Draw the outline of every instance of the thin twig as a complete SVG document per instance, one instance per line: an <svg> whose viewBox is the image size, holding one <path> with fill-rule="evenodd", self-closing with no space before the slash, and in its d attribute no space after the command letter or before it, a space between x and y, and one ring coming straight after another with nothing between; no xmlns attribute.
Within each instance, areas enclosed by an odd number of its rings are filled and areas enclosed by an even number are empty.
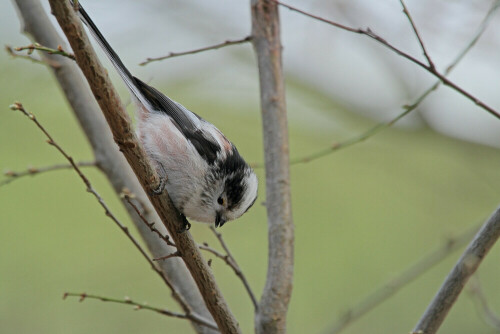
<svg viewBox="0 0 500 334"><path fill-rule="evenodd" d="M448 79L442 74L438 72L436 68L426 64L407 53L396 47L375 33L369 28L364 29L362 28L352 28L318 16L309 13L277 0L270 0L284 7L301 14L336 27L354 33L364 35L380 43L394 52L419 66L438 78L445 85L460 93L475 104L485 110L492 115L500 119L500 113L475 96Z"/></svg>
<svg viewBox="0 0 500 334"><path fill-rule="evenodd" d="M186 314L191 314L192 312L190 308L167 277L156 265L149 257L146 252L135 238L133 237L128 228L121 223L116 216L112 213L103 199L93 188L90 182L73 160L73 158L66 153L59 144L57 144L45 128L41 125L33 114L26 111L20 102L16 102L10 106L12 110L17 110L22 112L26 116L32 120L48 139L48 143L53 146L65 157L79 176L86 186L88 191L94 196L105 211L105 213L125 234L150 265L152 269L156 272L168 287L170 288L173 298L178 301L181 307Z"/></svg>
<svg viewBox="0 0 500 334"><path fill-rule="evenodd" d="M148 64L152 62L164 60L170 58L194 54L206 51L213 50L229 46L241 44L251 41L251 35L239 40L227 40L221 43L188 51L180 52L170 52L168 55L159 57L152 58L148 58L144 61L139 64L139 65L143 66Z"/></svg>
<svg viewBox="0 0 500 334"><path fill-rule="evenodd" d="M14 50L20 52L18 51L28 50L28 55L31 55L34 50L42 51L52 55L53 54L60 55L66 57L70 59L75 60L75 56L74 55L63 50L62 46L59 45L57 49L50 48L45 46L43 46L37 43L35 43L27 46L23 46L14 48Z"/></svg>
<svg viewBox="0 0 500 334"><path fill-rule="evenodd" d="M448 239L445 244L407 268L401 273L374 291L365 298L347 310L336 322L331 328L326 331L327 333L336 334L342 331L355 321L362 317L395 294L402 288L413 281L443 260L449 255L467 243L477 231L478 227L469 229L456 237Z"/></svg>
<svg viewBox="0 0 500 334"><path fill-rule="evenodd" d="M4 175L8 177L7 179L0 181L0 187L1 187L14 181L25 176L32 176L40 174L47 172L60 170L63 169L71 169L74 167L70 164L57 164L48 166L40 167L30 167L23 171L13 171L9 170L4 172ZM83 161L75 163L78 167L95 167L97 162L93 161Z"/></svg>
<svg viewBox="0 0 500 334"><path fill-rule="evenodd" d="M336 142L325 148L311 154L296 158L290 160L290 164L292 165L309 162L321 158L339 150L365 141L375 135L391 126L417 108L425 99L429 95L441 85L441 80L438 80L411 104L403 106L403 111L391 120L385 123L381 123L376 125L370 129L350 139L339 142ZM444 73L448 76L451 72L478 41L488 26L491 18L496 11L500 6L500 1L497 0L488 11L481 23L476 33L472 39L463 50L462 49L452 62L447 67ZM263 163L253 163L251 167L258 168L263 168Z"/></svg>
<svg viewBox="0 0 500 334"><path fill-rule="evenodd" d="M160 257L158 258L154 258L153 261L160 261L175 257L181 257L181 253L178 251L176 251L172 253L165 256Z"/></svg>
<svg viewBox="0 0 500 334"><path fill-rule="evenodd" d="M209 322L204 319L199 317L194 314L186 314L175 312L165 309L147 305L149 304L135 302L129 298L121 299L106 297L84 293L75 293L65 292L62 299L66 299L68 297L79 297L79 301L82 302L86 299L90 299L99 300L104 302L108 302L122 304L135 306L134 309L137 310L149 310L166 316L190 320L204 326L217 330L217 328L214 323Z"/></svg>
<svg viewBox="0 0 500 334"><path fill-rule="evenodd" d="M155 223L153 222L149 223L142 213L141 213L139 209L132 201L132 195L128 193L124 192L122 192L121 197L125 199L129 205L133 208L140 218L148 227L151 231L155 233L168 245L174 247L176 247L174 243L170 240L170 236L168 235L164 235L155 227Z"/></svg>
<svg viewBox="0 0 500 334"><path fill-rule="evenodd" d="M406 16L408 19L415 34L422 49L424 55L427 60L430 67L434 69L435 69L435 66L425 47L422 39L410 13L406 6L404 2L404 0L400 0L400 2L403 8L403 12Z"/></svg>
<svg viewBox="0 0 500 334"><path fill-rule="evenodd" d="M468 280L475 272L481 263L500 236L500 206L484 224L468 246L445 280L432 301L412 332L418 333L420 331L427 334L432 334L436 333L460 294Z"/></svg>
<svg viewBox="0 0 500 334"><path fill-rule="evenodd" d="M468 284L469 289L468 290L474 298L476 302L477 311L487 324L498 331L500 331L500 317L491 309L482 289L479 279L476 273L471 279Z"/></svg>
<svg viewBox="0 0 500 334"><path fill-rule="evenodd" d="M15 58L20 58L29 60L35 63L45 65L49 65L54 67L58 67L59 65L54 62L50 62L50 63L40 59L33 57L31 54L27 55L19 54L15 53L13 48L9 45L5 45L5 49L7 53L11 56Z"/></svg>
<svg viewBox="0 0 500 334"><path fill-rule="evenodd" d="M226 255L223 254L211 247L206 243L199 245L200 249L211 253L217 257L223 260L234 272L243 284L253 304L256 311L258 310L258 303L256 298L244 274L235 259L232 255L230 251L223 238L221 233L217 232L213 226L210 226L210 230L214 233L222 247L226 253Z"/></svg>

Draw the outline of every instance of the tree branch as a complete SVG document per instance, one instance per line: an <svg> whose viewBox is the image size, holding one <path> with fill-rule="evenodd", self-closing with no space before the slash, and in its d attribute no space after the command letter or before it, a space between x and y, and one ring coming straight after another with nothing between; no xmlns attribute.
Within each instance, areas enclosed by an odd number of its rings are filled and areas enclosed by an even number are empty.
<svg viewBox="0 0 500 334"><path fill-rule="evenodd" d="M85 76L98 102L112 132L116 142L138 178L143 188L148 192L156 187L159 182L159 178L133 132L128 115L123 108L119 98L110 81L106 71L99 62L94 52L80 22L76 16L73 9L69 3L63 0L49 0L51 8L72 47L77 62ZM166 191L162 195L158 196L149 195L149 198L182 255L183 260L195 281L209 310L222 333L240 333L239 325L231 312L216 283L212 273L191 236L189 232L180 234L175 232L185 224L180 215L172 203Z"/></svg>
<svg viewBox="0 0 500 334"><path fill-rule="evenodd" d="M282 68L280 32L280 24L277 4L267 0L251 0L252 27L253 45L256 53L259 71L262 117L264 141L266 176L266 203L268 219L268 267L266 283L255 319L256 333L263 334L286 333L286 316L291 295L292 289L294 261L294 228L292 216L289 168L289 150L284 81Z"/></svg>
<svg viewBox="0 0 500 334"><path fill-rule="evenodd" d="M26 176L33 176L47 172L60 170L65 169L71 169L74 167L70 164L57 164L48 166L40 167L30 167L23 171L13 171L9 170L3 173L8 177L4 180L0 181L0 187L1 187L14 181ZM74 163L79 167L96 167L96 161L82 161Z"/></svg>
<svg viewBox="0 0 500 334"><path fill-rule="evenodd" d="M143 66L148 64L152 62L159 61L171 58L176 57L194 54L217 49L229 46L241 44L246 43L251 41L251 35L244 38L237 40L227 40L224 42L209 46L192 50L181 52L170 52L168 55L159 57L152 58L148 58L144 61L138 64Z"/></svg>
<svg viewBox="0 0 500 334"><path fill-rule="evenodd" d="M92 299L99 300L104 302L108 302L129 305L135 306L134 309L137 310L149 310L166 316L173 317L181 319L187 319L197 323L204 326L217 330L216 325L194 314L186 314L175 312L165 309L157 307L147 305L146 303L139 303L127 298L123 300L119 299L106 297L84 293L75 293L65 292L62 299L66 299L68 297L79 297L79 301L82 302L86 299Z"/></svg>
<svg viewBox="0 0 500 334"><path fill-rule="evenodd" d="M277 0L268 0L301 14L336 27L346 31L366 36L376 41L397 54L403 57L429 72L440 80L445 85L456 91L495 117L500 119L500 113L476 97L447 78L434 67L430 65L427 65L409 54L399 49L375 33L369 28L364 29L360 28L352 28L318 16L309 13Z"/></svg>
<svg viewBox="0 0 500 334"><path fill-rule="evenodd" d="M469 288L469 292L472 296L476 302L476 306L478 314L483 318L485 323L486 323L498 331L500 331L500 318L490 307L487 299L482 289L479 279L476 273L471 279L468 286Z"/></svg>
<svg viewBox="0 0 500 334"><path fill-rule="evenodd" d="M144 216L148 221L161 221L152 206L130 166L119 151L113 140L109 127L86 82L75 62L65 58L41 53L42 59L49 64L58 82L74 112L92 148L98 168L105 174L117 194L121 194L122 190L126 188L135 195ZM15 0L23 27L23 31L32 37L33 41L51 47L64 46L64 42L55 29L38 0ZM212 318L192 278L182 260L178 258L158 264L176 287L194 312L208 319ZM132 208L122 201L131 218L153 256L157 257L176 249L166 245L142 222L140 218ZM194 327L199 334L213 334L218 332L192 322ZM166 234L166 229L162 225L158 226L162 234Z"/></svg>
<svg viewBox="0 0 500 334"><path fill-rule="evenodd" d="M475 272L484 258L500 236L500 208L499 207L485 223L469 245L448 276L422 317L413 330L414 333L422 332L426 334L432 334L436 333L449 311L456 301L468 280Z"/></svg>
<svg viewBox="0 0 500 334"><path fill-rule="evenodd" d="M331 334L336 334L341 332L351 324L372 310L399 291L403 287L416 279L437 264L443 260L453 252L461 247L469 241L478 230L478 226L466 231L457 237L451 238L442 246L418 261L398 275L373 292L361 301L346 311L331 328L328 332Z"/></svg>
<svg viewBox="0 0 500 334"><path fill-rule="evenodd" d="M380 132L388 128L417 108L425 99L429 95L441 85L441 80L438 80L411 104L403 106L403 111L395 117L385 123L378 124L366 131L352 138L342 141L333 143L329 146L313 153L291 159L289 164L293 165L303 163L307 163L326 156L339 150L361 143L374 136ZM460 51L453 61L446 68L444 75L447 76L451 72L478 41L488 26L491 18L498 9L500 5L500 0L496 0L492 5L480 24L474 36L464 49ZM251 167L258 168L262 168L265 166L261 163L253 163Z"/></svg>

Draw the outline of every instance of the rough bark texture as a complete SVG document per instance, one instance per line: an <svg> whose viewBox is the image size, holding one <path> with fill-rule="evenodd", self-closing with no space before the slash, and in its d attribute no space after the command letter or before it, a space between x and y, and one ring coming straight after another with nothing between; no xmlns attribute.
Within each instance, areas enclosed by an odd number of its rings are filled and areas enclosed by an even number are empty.
<svg viewBox="0 0 500 334"><path fill-rule="evenodd" d="M288 134L284 82L281 56L280 25L277 4L266 0L251 0L252 20L252 39L256 54L259 68L261 101L264 141L266 178L266 205L268 217L268 238L269 246L267 280L255 319L256 333L261 334L286 333L286 316L292 291L293 271L293 264L294 228L291 209L291 201L289 171L289 157Z"/></svg>
<svg viewBox="0 0 500 334"><path fill-rule="evenodd" d="M413 330L414 333L419 333L432 334L436 333L453 305L462 291L469 278L473 275L488 252L493 246L500 236L500 208L499 207L487 221L476 235L450 273L420 320Z"/></svg>
<svg viewBox="0 0 500 334"><path fill-rule="evenodd" d="M137 205L149 222L160 222L159 218L130 167L114 142L105 119L90 90L75 62L60 56L55 56L45 53L41 56L60 66L51 68L88 139L91 145L98 167L107 177L118 195L126 186L137 198ZM15 0L23 26L24 32L32 37L33 41L49 47L56 48L60 44L65 50L64 42L53 26L38 0ZM193 312L207 319L212 319L195 284L182 260L177 258L167 261L162 261L158 264L177 290L183 297ZM168 246L146 227L131 206L124 203L126 209L153 257L155 258L174 252L174 248ZM218 332L192 322L198 334L209 334ZM163 234L167 231L161 224L156 226Z"/></svg>
<svg viewBox="0 0 500 334"><path fill-rule="evenodd" d="M158 176L150 164L131 127L129 118L122 106L121 102L108 77L106 71L99 62L91 46L79 20L68 2L63 0L49 0L52 10L69 41L76 58L77 63L83 72L111 130L114 140L118 145L144 189L149 192L158 185ZM204 301L222 333L240 333L239 325L229 309L216 283L212 273L189 232L180 234L176 232L183 226L183 222L178 212L173 205L166 191L160 196L149 196L150 201L170 234L182 256L182 258L200 291Z"/></svg>

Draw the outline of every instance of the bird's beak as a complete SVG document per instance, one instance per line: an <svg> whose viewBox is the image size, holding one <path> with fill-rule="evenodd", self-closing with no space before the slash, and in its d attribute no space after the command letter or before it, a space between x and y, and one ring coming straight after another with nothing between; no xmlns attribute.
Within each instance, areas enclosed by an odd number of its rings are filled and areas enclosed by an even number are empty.
<svg viewBox="0 0 500 334"><path fill-rule="evenodd" d="M226 223L226 219L222 217L222 216L220 212L217 212L216 214L215 223L215 227L221 227Z"/></svg>

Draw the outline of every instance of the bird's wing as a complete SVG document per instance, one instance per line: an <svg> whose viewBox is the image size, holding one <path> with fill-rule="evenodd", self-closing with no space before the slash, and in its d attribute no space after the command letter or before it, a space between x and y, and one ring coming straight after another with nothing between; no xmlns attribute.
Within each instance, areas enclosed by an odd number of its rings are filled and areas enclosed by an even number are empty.
<svg viewBox="0 0 500 334"><path fill-rule="evenodd" d="M213 164L218 155L227 144L224 142L230 143L214 126L203 119L180 104L172 100L156 89L150 86L138 79L134 77L137 86L139 90L151 107L152 111L164 113L172 119L177 128L195 148L202 158L209 164Z"/></svg>

